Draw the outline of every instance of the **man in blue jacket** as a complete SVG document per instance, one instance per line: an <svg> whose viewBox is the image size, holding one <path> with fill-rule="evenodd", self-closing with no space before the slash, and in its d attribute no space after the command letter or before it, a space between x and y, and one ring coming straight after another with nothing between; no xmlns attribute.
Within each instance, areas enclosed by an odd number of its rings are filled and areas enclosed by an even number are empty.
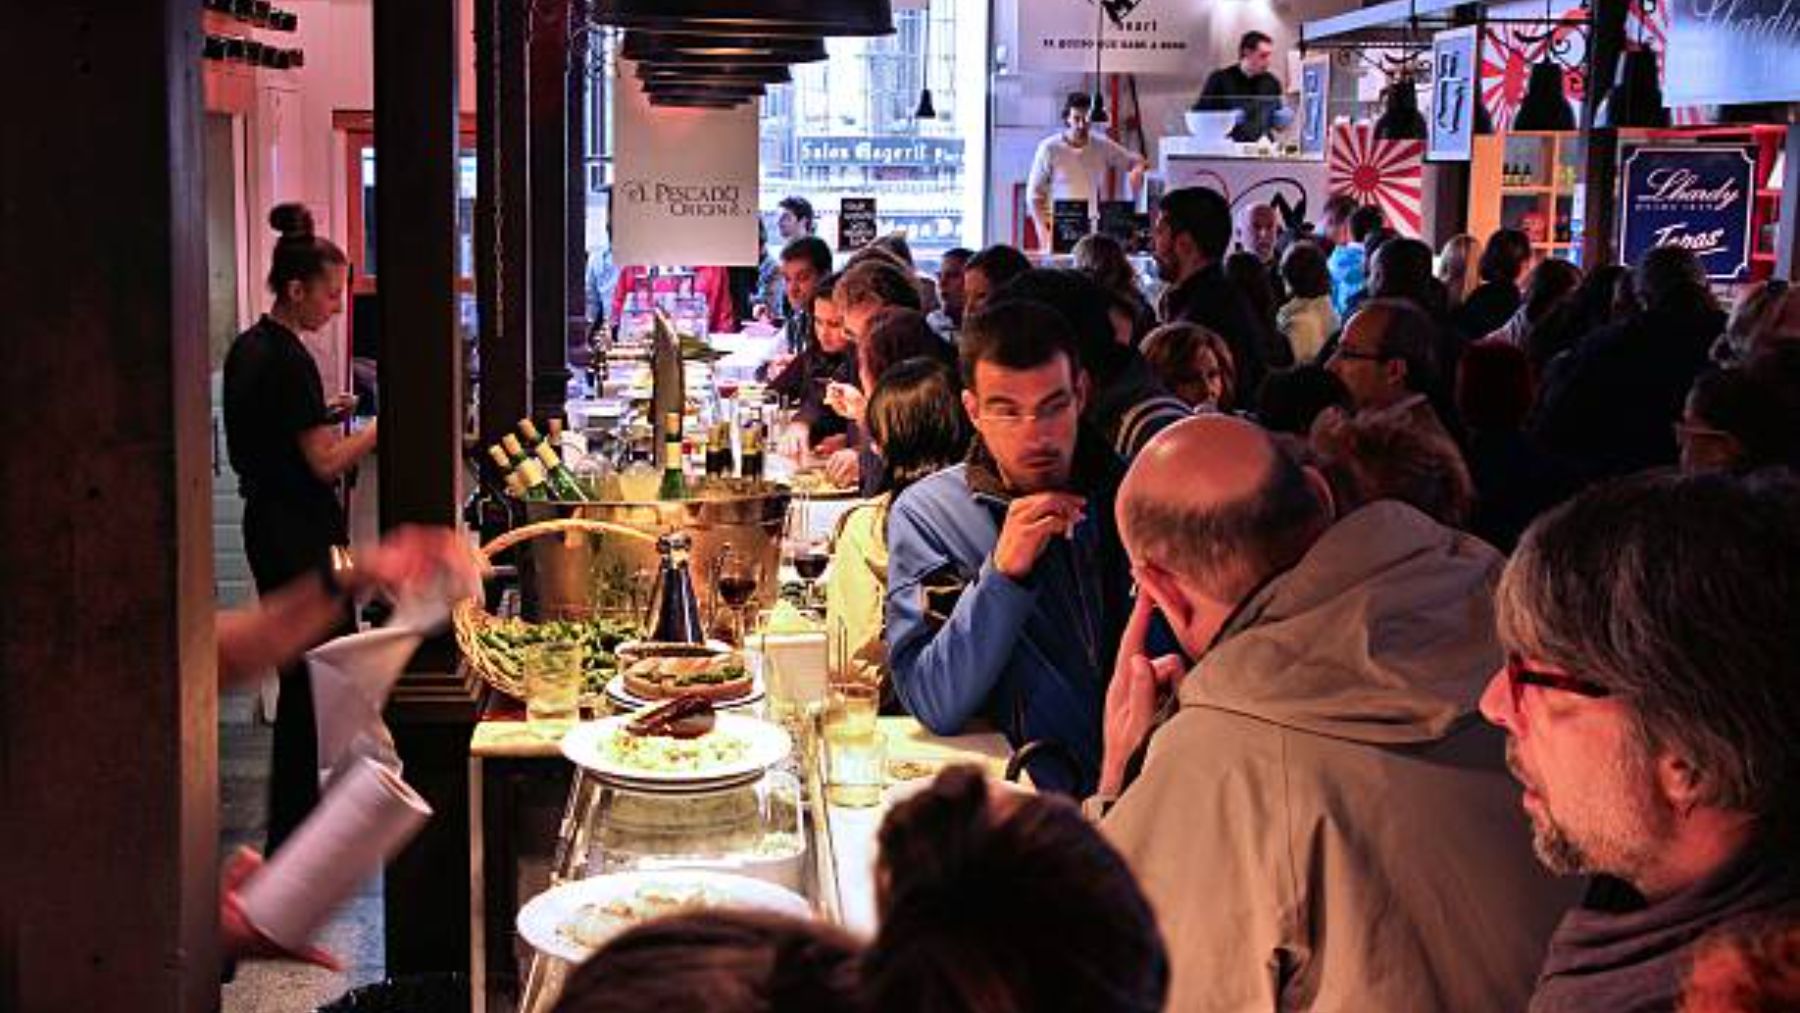
<svg viewBox="0 0 1800 1013"><path fill-rule="evenodd" d="M1123 467L1101 440L1081 433L1078 422L1088 390L1068 324L1055 311L1037 302L1007 298L966 320L960 350L964 405L978 434L966 461L913 484L893 503L888 523L890 562L886 612L889 659L898 696L912 714L937 735L958 733L974 717L1002 729L1015 749L1039 741L1026 768L1039 788L1082 795L1095 786L1101 751L1101 715L1113 657L1129 608L1130 571L1114 525L1112 502Z"/></svg>

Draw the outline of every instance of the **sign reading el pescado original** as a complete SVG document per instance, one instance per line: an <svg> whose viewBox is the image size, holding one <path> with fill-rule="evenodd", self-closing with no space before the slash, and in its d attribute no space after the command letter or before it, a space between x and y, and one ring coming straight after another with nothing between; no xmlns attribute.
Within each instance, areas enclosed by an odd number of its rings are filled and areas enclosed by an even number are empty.
<svg viewBox="0 0 1800 1013"><path fill-rule="evenodd" d="M1645 146L1629 149L1622 158L1621 255L1625 263L1636 264L1646 250L1665 245L1683 246L1696 256L1710 278L1723 281L1746 279L1750 268L1752 200L1755 160L1744 148L1733 146Z"/></svg>

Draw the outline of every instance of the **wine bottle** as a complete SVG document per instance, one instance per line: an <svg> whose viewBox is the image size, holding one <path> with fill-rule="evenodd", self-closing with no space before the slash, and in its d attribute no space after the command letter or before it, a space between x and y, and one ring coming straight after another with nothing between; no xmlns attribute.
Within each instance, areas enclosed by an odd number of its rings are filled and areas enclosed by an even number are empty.
<svg viewBox="0 0 1800 1013"><path fill-rule="evenodd" d="M515 473L521 475L525 488L524 500L532 501L547 501L552 498L542 465L537 460L529 459L520 463Z"/></svg>
<svg viewBox="0 0 1800 1013"><path fill-rule="evenodd" d="M547 443L538 443L536 450L536 460L543 467L549 489L559 500L571 502L583 502L587 498L572 472L561 461L552 447Z"/></svg>
<svg viewBox="0 0 1800 1013"><path fill-rule="evenodd" d="M506 474L505 481L506 494L516 499L524 499L528 497L523 477L516 471L511 471Z"/></svg>
<svg viewBox="0 0 1800 1013"><path fill-rule="evenodd" d="M564 422L561 416L553 416L548 421L548 438L553 446L561 446L564 427Z"/></svg>
<svg viewBox="0 0 1800 1013"><path fill-rule="evenodd" d="M760 422L751 422L744 429L741 435L740 473L743 478L759 481L763 478L764 468L763 436Z"/></svg>
<svg viewBox="0 0 1800 1013"><path fill-rule="evenodd" d="M688 493L685 476L685 465L681 435L681 415L678 411L666 414L664 440L664 470L658 492L658 500L681 500L687 498Z"/></svg>
<svg viewBox="0 0 1800 1013"><path fill-rule="evenodd" d="M514 434L508 433L501 437L500 444L515 468L531 459L531 455L527 454L520 441Z"/></svg>
<svg viewBox="0 0 1800 1013"><path fill-rule="evenodd" d="M529 453L535 455L537 447L545 441L531 418L523 418L519 420L518 427L524 449Z"/></svg>
<svg viewBox="0 0 1800 1013"><path fill-rule="evenodd" d="M733 463L729 423L719 422L713 426L707 449L705 460L705 472L708 478L728 478L732 475Z"/></svg>
<svg viewBox="0 0 1800 1013"><path fill-rule="evenodd" d="M514 472L516 465L497 442L489 446L488 453L497 470L497 474L503 477L508 476Z"/></svg>

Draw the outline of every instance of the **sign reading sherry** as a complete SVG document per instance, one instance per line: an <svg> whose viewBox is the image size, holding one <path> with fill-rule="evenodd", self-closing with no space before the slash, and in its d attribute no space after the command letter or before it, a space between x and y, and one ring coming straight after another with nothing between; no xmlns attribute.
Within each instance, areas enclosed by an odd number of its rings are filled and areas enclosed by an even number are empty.
<svg viewBox="0 0 1800 1013"><path fill-rule="evenodd" d="M1735 282L1747 278L1750 266L1752 196L1754 192L1754 158L1741 146L1640 146L1627 151L1622 160L1623 190L1621 256L1625 263L1636 264L1646 250L1672 244L1686 248L1697 257L1710 279Z"/></svg>

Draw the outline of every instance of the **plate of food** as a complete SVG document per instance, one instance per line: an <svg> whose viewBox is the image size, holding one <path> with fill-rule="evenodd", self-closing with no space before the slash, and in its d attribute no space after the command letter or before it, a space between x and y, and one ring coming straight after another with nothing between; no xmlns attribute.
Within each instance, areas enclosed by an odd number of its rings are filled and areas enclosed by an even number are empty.
<svg viewBox="0 0 1800 1013"><path fill-rule="evenodd" d="M856 484L841 486L834 484L822 469L808 469L793 473L788 480L788 488L795 495L810 499L836 499L855 498L861 491Z"/></svg>
<svg viewBox="0 0 1800 1013"><path fill-rule="evenodd" d="M786 731L774 724L741 714L717 713L710 699L689 694L664 702L643 712L579 724L564 736L560 746L565 757L607 782L638 789L692 790L699 786L717 786L754 779L787 756L793 746Z"/></svg>
<svg viewBox="0 0 1800 1013"><path fill-rule="evenodd" d="M761 695L742 655L721 643L693 644L659 643L637 641L620 645L616 652L619 660L619 674L607 683L606 692L616 699L637 706L687 695L701 696L720 705L742 705Z"/></svg>
<svg viewBox="0 0 1800 1013"><path fill-rule="evenodd" d="M655 918L705 908L731 908L767 911L803 918L813 917L812 908L802 896L774 884L744 876L706 870L671 870L610 873L553 887L526 902L515 920L521 936L539 952L572 963L581 963L613 937L638 923Z"/></svg>

